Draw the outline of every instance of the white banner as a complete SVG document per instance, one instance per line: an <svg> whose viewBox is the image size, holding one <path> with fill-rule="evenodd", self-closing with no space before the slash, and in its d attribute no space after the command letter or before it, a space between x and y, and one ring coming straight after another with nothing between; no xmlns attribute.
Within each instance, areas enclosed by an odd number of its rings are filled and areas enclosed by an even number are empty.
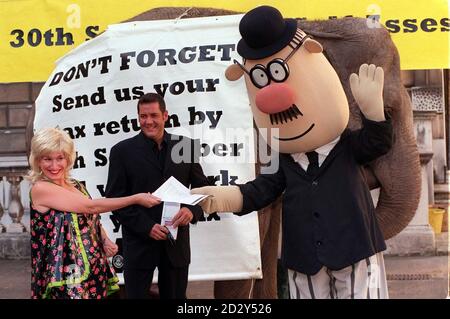
<svg viewBox="0 0 450 319"><path fill-rule="evenodd" d="M169 119L166 126L168 132L201 139L201 163L206 175L215 177L216 185L226 185L245 182L254 178L254 144L253 123L244 81L228 82L224 76L224 71L234 58L239 59L235 47L239 39L238 25L241 15L233 16L128 23L110 26L106 32L80 46L59 60L55 69L43 88L36 102L35 129L58 126L70 133L76 145L77 155L73 176L84 182L94 199L103 195L107 178L109 150L117 142L136 135L139 131L137 116L137 100L143 93L156 92L164 96L169 114ZM243 217L227 214L205 216L205 220L191 227L191 242L192 260L189 280L218 280L256 278L261 278L260 247L257 214L253 213ZM120 237L122 232L112 223L108 215L103 215L102 222L113 240Z"/></svg>

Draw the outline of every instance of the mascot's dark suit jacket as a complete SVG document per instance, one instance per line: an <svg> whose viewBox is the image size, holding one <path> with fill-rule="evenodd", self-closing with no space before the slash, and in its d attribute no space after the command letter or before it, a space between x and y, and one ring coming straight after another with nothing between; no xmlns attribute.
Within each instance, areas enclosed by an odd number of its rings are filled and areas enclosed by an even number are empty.
<svg viewBox="0 0 450 319"><path fill-rule="evenodd" d="M310 176L293 159L290 154L280 154L280 166L277 173L268 175L260 175L253 181L239 186L243 196L243 209L240 215L263 208L276 199L283 191L282 226L282 262L285 267L309 275L316 274L324 265L333 270L341 269L386 249L383 237L375 217L375 211L370 193L364 177L361 165L370 161L384 154L390 149L392 142L392 128L390 120L379 122L370 121L365 119L363 128L357 131L344 131L339 141L322 164L316 176Z"/></svg>
<svg viewBox="0 0 450 319"><path fill-rule="evenodd" d="M194 155L194 141L186 137L175 136L165 132L164 140L167 144L167 151L163 168L154 152L150 151L156 144L141 132L136 136L118 143L111 149L109 173L106 193L107 197L127 196L141 192L155 192L171 175L186 186L199 187L208 185L207 179L203 173L202 169ZM176 245L171 245L169 241L158 241L150 238L149 233L155 223L161 224L161 219L163 204L149 208L136 205L117 210L114 214L119 220L122 225L124 265L124 269L151 269L159 264L160 250L165 249L173 267L187 267L190 262L189 225L178 227ZM187 146L183 149L185 162L175 163L171 157L172 148L182 146ZM203 214L201 207L184 205L192 211L194 217L191 223L195 223Z"/></svg>

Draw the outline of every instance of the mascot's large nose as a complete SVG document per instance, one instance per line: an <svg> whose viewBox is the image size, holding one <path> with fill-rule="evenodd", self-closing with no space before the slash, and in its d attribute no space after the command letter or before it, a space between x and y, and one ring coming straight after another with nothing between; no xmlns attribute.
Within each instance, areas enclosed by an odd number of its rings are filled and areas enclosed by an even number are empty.
<svg viewBox="0 0 450 319"><path fill-rule="evenodd" d="M272 114L284 111L289 108L294 104L294 93L292 89L287 84L283 83L274 83L265 87L259 91L256 95L255 102L257 107L263 112L268 114Z"/></svg>

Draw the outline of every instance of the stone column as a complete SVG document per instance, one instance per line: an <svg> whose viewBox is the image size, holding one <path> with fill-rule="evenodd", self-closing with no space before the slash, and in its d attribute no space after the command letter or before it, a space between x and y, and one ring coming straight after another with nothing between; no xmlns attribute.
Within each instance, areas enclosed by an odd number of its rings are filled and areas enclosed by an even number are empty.
<svg viewBox="0 0 450 319"><path fill-rule="evenodd" d="M11 185L8 195L9 197L8 213L13 223L6 226L8 232L0 233L0 258L15 259L25 259L29 258L31 253L30 234L22 223L22 218L24 214L24 208L21 201L20 194L20 183L27 172L28 168L28 163L25 157L12 157L8 158L0 158L0 176L5 176L7 180Z"/></svg>
<svg viewBox="0 0 450 319"><path fill-rule="evenodd" d="M6 228L1 222L3 215L4 215L4 211L2 206L0 202L0 233L2 233L6 232Z"/></svg>
<svg viewBox="0 0 450 319"><path fill-rule="evenodd" d="M432 119L436 116L436 112L432 111L414 111L414 120L415 132L418 148L420 154L421 170L421 191L419 204L415 215L408 226L398 235L387 241L388 248L386 253L394 255L429 255L435 253L435 238L434 233L428 221L428 208L430 204L430 191L433 195L433 184L430 186L430 178L429 174L433 172L432 163L433 152L432 147Z"/></svg>
<svg viewBox="0 0 450 319"><path fill-rule="evenodd" d="M10 200L8 209L8 213L12 221L12 222L7 228L8 233L21 233L26 232L26 227L22 224L21 220L24 214L24 210L23 206L21 202L20 193L20 182L22 181L23 177L19 175L7 175L7 181L11 184L10 189Z"/></svg>

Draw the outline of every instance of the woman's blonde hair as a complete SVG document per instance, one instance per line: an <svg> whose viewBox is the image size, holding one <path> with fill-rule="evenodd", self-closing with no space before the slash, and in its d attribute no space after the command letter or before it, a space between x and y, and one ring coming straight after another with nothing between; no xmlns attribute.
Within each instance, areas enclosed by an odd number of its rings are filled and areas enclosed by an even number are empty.
<svg viewBox="0 0 450 319"><path fill-rule="evenodd" d="M31 141L31 150L29 159L29 163L31 168L27 177L33 183L38 181L47 179L39 167L39 163L43 156L45 156L53 152L62 152L67 160L67 165L66 170L64 173L64 178L67 183L72 184L73 182L70 176L70 171L74 164L76 154L75 153L74 143L68 134L63 130L55 128L44 128L37 132L33 137Z"/></svg>

